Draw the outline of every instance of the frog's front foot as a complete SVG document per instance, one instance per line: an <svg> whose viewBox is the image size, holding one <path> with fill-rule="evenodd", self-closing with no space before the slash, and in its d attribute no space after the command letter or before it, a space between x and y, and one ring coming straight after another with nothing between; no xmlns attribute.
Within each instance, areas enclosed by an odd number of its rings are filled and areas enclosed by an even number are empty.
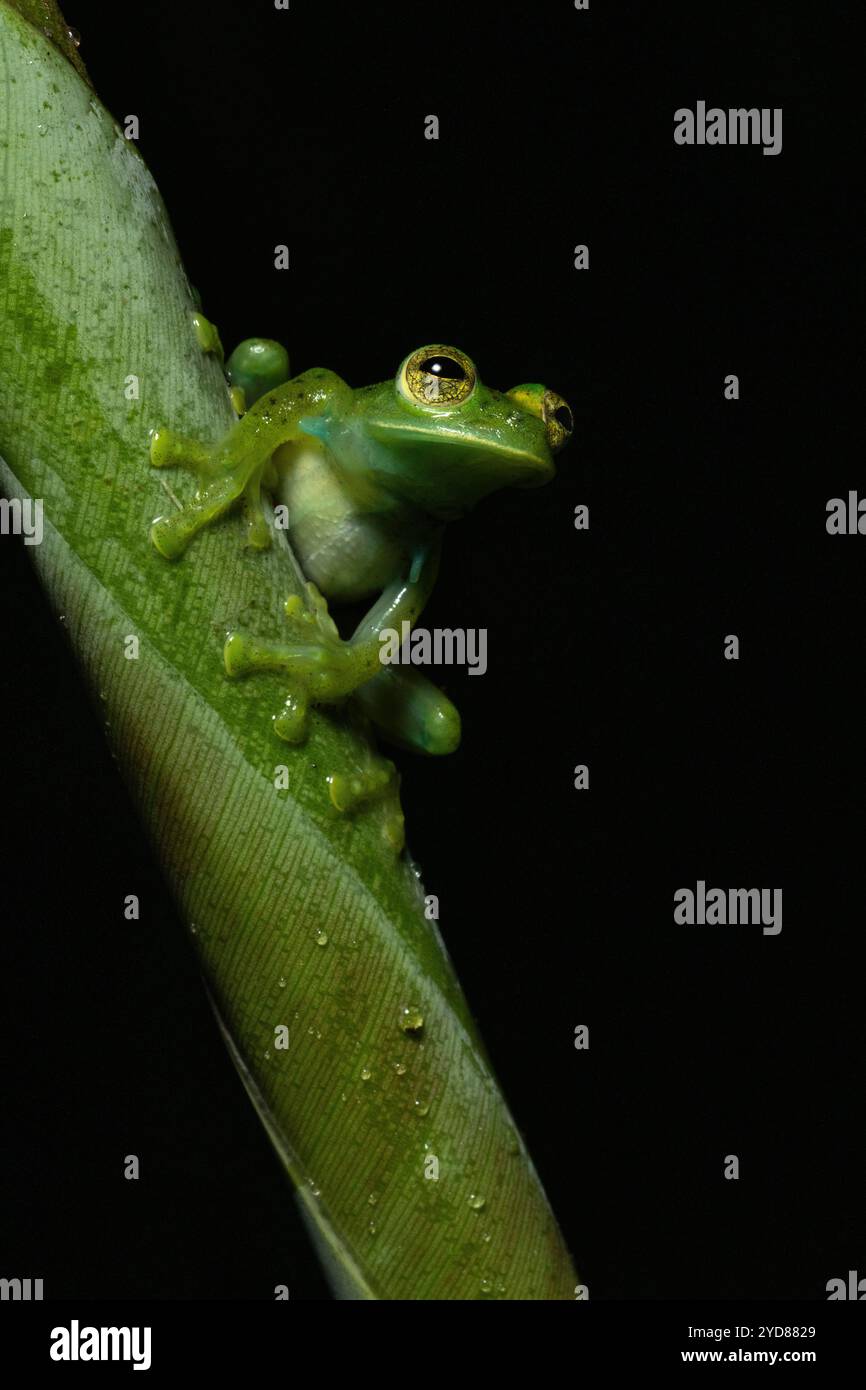
<svg viewBox="0 0 866 1390"><path fill-rule="evenodd" d="M258 672L282 672L289 678L289 691L283 708L274 718L275 732L288 743L300 743L306 739L310 709L314 704L338 704L355 689L363 677L351 644L343 641L329 613L326 601L313 583L307 583L311 607L306 606L300 596L293 594L285 603L285 614L295 632L289 642L272 642L237 631L229 632L224 650L224 662L228 676L237 677Z"/></svg>
<svg viewBox="0 0 866 1390"><path fill-rule="evenodd" d="M156 518L151 529L151 538L158 551L167 558L175 559L183 553L196 533L224 514L240 499L246 516L248 545L256 549L266 549L270 544L270 532L261 501L262 482L268 483L271 466L268 461L243 448L240 435L234 430L219 444L210 449L197 439L164 429L152 432L150 454L151 464L159 469L181 467L193 472L199 480L199 488L192 502L178 512Z"/></svg>

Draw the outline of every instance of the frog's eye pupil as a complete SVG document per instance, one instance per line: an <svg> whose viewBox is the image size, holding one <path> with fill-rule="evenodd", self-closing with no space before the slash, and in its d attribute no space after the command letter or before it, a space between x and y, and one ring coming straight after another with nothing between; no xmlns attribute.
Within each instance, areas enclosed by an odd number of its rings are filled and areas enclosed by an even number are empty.
<svg viewBox="0 0 866 1390"><path fill-rule="evenodd" d="M397 382L398 390L413 403L436 408L455 408L463 405L475 390L476 378L473 363L458 349L439 344L429 344L419 349L403 364Z"/></svg>
<svg viewBox="0 0 866 1390"><path fill-rule="evenodd" d="M560 405L554 412L554 417L559 424L570 434L573 430L573 418L570 409L564 405Z"/></svg>
<svg viewBox="0 0 866 1390"><path fill-rule="evenodd" d="M462 364L449 356L439 355L425 359L419 366L419 370L423 373L436 376L440 378L458 381L466 379L467 373Z"/></svg>

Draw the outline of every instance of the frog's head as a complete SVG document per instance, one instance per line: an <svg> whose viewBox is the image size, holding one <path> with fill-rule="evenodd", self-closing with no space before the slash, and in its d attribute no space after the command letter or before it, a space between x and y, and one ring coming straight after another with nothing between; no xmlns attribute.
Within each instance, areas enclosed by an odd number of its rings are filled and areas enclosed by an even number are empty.
<svg viewBox="0 0 866 1390"><path fill-rule="evenodd" d="M460 515L489 493L503 487L540 485L554 476L553 456L565 445L573 429L572 413L562 397L538 384L525 384L502 394L483 385L471 360L457 348L433 343L414 351L403 361L393 381L353 392L351 414L329 441L338 457L342 446L370 481L396 498L442 520Z"/></svg>

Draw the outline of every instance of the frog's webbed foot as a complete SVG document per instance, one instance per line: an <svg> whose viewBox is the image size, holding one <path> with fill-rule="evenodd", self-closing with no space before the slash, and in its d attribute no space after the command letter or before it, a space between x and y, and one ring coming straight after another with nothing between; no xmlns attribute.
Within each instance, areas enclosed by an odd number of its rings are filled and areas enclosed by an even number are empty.
<svg viewBox="0 0 866 1390"><path fill-rule="evenodd" d="M351 814L361 806L377 803L382 807L382 831L392 848L399 854L405 842L404 820L400 797L400 776L393 762L379 753L371 743L372 732L371 721L354 697L348 702L348 720L364 738L352 766L329 774L327 780L330 802L340 814Z"/></svg>
<svg viewBox="0 0 866 1390"><path fill-rule="evenodd" d="M404 820L399 794L399 776L393 762L370 749L364 763L344 772L330 774L327 779L331 803L338 812L350 814L359 807L374 801L382 801L384 808L383 833L395 851L399 853L405 843Z"/></svg>
<svg viewBox="0 0 866 1390"><path fill-rule="evenodd" d="M385 836L397 853L402 849L404 841L404 822L399 793L400 779L395 764L366 742L361 745L362 750L350 766L329 773L326 779L331 805L342 815L351 815L360 808L377 803L383 807L382 829ZM368 720L357 717L353 703L350 707L350 721L360 726L360 731L369 737L370 732Z"/></svg>
<svg viewBox="0 0 866 1390"><path fill-rule="evenodd" d="M243 447L241 435L235 428L218 444L210 448L195 438L161 428L152 434L150 452L151 464L159 469L181 467L194 473L200 482L194 500L178 512L156 518L150 531L153 544L166 558L175 559L183 553L196 533L223 515L240 499L247 521L247 544L256 549L267 549L272 539L261 501L261 487L271 470L270 464Z"/></svg>
<svg viewBox="0 0 866 1390"><path fill-rule="evenodd" d="M300 744L307 738L310 710L316 704L342 704L369 674L358 666L351 644L342 640L329 612L326 600L313 582L306 583L309 605L298 595L292 595L283 606L293 636L291 641L274 642L237 631L229 632L224 650L225 668L230 677L276 671L287 675L288 691L283 707L274 717L274 732L287 743ZM403 844L403 816L399 798L399 778L394 764L368 746L352 767L330 773L327 778L330 801L337 811L350 814L366 803L380 800L385 804L384 834L398 853ZM369 727L369 720L358 710L353 711L354 722Z"/></svg>
<svg viewBox="0 0 866 1390"><path fill-rule="evenodd" d="M307 583L310 606L298 595L293 595L285 602L285 613L293 632L291 640L284 642L270 641L238 631L229 632L224 650L226 672L233 677L263 672L281 672L288 677L289 691L283 708L274 718L275 732L288 743L300 743L306 739L310 707L318 703L337 704L354 690L367 673L356 669L358 664L351 644L343 641L329 612L326 600L313 583Z"/></svg>

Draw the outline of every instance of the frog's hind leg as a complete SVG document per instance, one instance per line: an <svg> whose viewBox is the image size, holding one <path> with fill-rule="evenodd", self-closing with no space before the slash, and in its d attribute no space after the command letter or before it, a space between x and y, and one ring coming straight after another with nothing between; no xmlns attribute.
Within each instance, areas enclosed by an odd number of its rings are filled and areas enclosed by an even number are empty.
<svg viewBox="0 0 866 1390"><path fill-rule="evenodd" d="M388 740L412 751L438 757L454 751L460 743L461 721L456 707L433 682L414 668L386 666L373 678L356 689L349 702L350 717L363 726L371 725ZM403 817L399 797L399 776L392 762L371 749L364 766L350 772L328 777L331 800L338 810L350 810L360 803L381 798L386 805L385 834L398 851L403 845Z"/></svg>
<svg viewBox="0 0 866 1390"><path fill-rule="evenodd" d="M353 700L387 740L412 751L432 756L443 756L456 750L460 743L461 723L459 712L451 701L435 684L413 667L387 665L374 677L356 690Z"/></svg>

